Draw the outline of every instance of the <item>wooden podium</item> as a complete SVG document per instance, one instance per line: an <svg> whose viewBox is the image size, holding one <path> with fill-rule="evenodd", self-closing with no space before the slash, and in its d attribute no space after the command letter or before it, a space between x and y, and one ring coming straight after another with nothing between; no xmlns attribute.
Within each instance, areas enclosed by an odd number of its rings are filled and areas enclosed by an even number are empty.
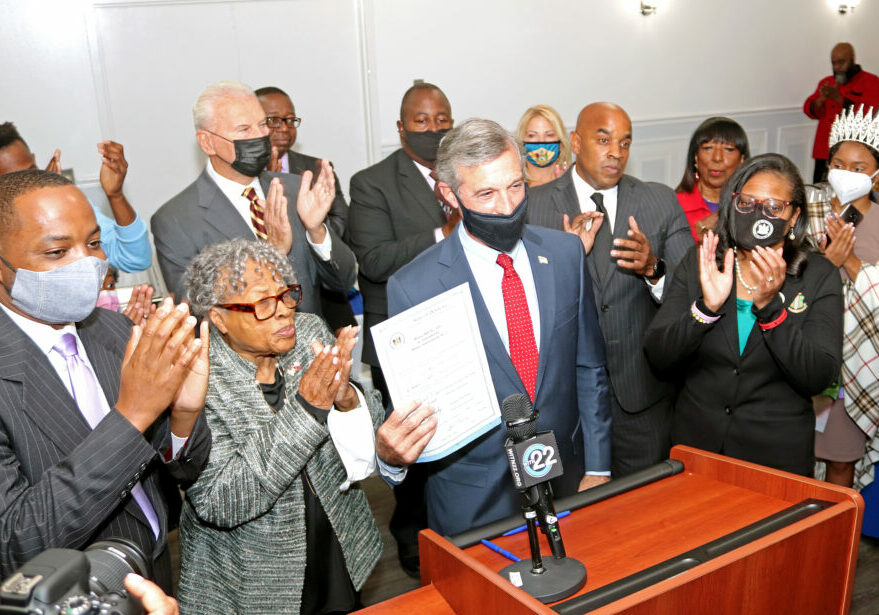
<svg viewBox="0 0 879 615"><path fill-rule="evenodd" d="M587 567L587 584L573 597L545 606L496 573L511 562L480 543L461 549L429 529L420 534L422 588L358 611L365 614L447 615L590 613L595 615L766 614L848 614L863 513L863 501L856 491L679 445L670 454L677 473L613 496L602 497L599 492L617 481L595 488L597 502L576 509L559 521L568 556L577 559ZM504 527L517 526L522 520L494 523L485 537L522 558L529 557L527 532L498 538ZM543 558L551 558L545 538L541 536ZM557 503L558 510L577 495Z"/></svg>

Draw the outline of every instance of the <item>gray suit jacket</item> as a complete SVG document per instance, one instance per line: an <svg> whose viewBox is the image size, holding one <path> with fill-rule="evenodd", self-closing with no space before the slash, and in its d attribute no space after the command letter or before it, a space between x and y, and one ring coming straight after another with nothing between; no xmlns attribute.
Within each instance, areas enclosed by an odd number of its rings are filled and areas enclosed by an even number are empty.
<svg viewBox="0 0 879 615"><path fill-rule="evenodd" d="M207 246L234 238L256 239L252 228L240 215L205 170L198 179L162 206L152 217L151 223L158 259L167 288L181 299L185 297L185 287L182 279L184 271L194 257ZM264 172L260 176L260 183L266 192L273 176L281 179L288 202L288 211L293 234L293 244L288 257L303 288L303 296L299 311L321 314L318 285L334 290L346 291L354 285L356 264L353 254L328 224L328 229L332 242L332 255L330 261L322 261L309 246L304 228L296 211L296 197L300 186L299 176Z"/></svg>
<svg viewBox="0 0 879 615"><path fill-rule="evenodd" d="M387 319L386 283L389 277L423 251L436 243L434 229L445 224L446 219L435 195L412 160L403 150L399 149L380 162L353 175L350 185L351 205L349 215L348 241L357 256L360 267L358 279L364 302L364 320L367 331L364 337L363 360L370 365L379 366L369 328Z"/></svg>
<svg viewBox="0 0 879 615"><path fill-rule="evenodd" d="M167 416L159 420L143 435L114 409L92 430L45 355L6 314L0 309L0 577L5 578L30 559L49 547L80 549L102 538L123 537L136 542L153 562L153 576L166 590L170 590L171 570L166 545L169 496L180 506L175 482L192 483L207 460L210 447L210 434L201 416L180 458L165 465L157 453L171 447ZM98 308L76 327L111 409L119 395L120 366L132 324L125 316ZM156 511L161 531L157 541L137 502L130 496L131 487L140 480Z"/></svg>
<svg viewBox="0 0 879 615"><path fill-rule="evenodd" d="M224 615L232 613L299 613L306 565L306 509L301 473L306 472L310 484L328 518L342 550L351 581L357 590L362 586L381 554L381 539L364 493L357 484L340 492L347 473L325 423L317 421L304 407L297 393L302 378L312 361L311 340L331 345L335 340L321 319L309 314L295 315L298 340L292 351L278 357L279 367L285 373L286 403L277 413L269 406L255 381L255 366L234 352L213 329L211 335L211 376L204 410L214 438L209 462L197 481L187 491L180 528L182 562L179 599L182 612L201 615ZM384 412L376 392L364 395L375 429L380 425Z"/></svg>
<svg viewBox="0 0 879 615"><path fill-rule="evenodd" d="M659 308L644 279L616 265L609 255L593 251L586 257L592 280L600 327L606 342L608 370L615 395L621 407L629 413L638 412L673 394L672 386L656 377L647 362L642 346L644 333ZM653 253L666 262L665 291L669 288L676 266L693 243L686 218L672 190L661 184L643 182L625 174L620 180L613 238L625 238L629 227L628 217L633 215L649 241ZM573 166L564 175L550 183L536 187L529 192L529 223L561 230L563 214L572 219L581 212L571 174L575 171Z"/></svg>

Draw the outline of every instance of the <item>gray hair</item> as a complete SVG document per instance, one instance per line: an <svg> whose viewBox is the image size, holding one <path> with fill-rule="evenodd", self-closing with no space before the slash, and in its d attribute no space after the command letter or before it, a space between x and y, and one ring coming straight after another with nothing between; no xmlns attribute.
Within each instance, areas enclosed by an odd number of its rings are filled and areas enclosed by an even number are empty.
<svg viewBox="0 0 879 615"><path fill-rule="evenodd" d="M225 299L230 295L239 293L245 289L244 275L248 261L256 263L258 273L264 265L271 270L273 279L288 285L296 282L296 277L293 269L288 260L271 245L265 242L238 238L206 247L194 258L184 274L184 279L192 313L199 317L204 317L214 305L228 302Z"/></svg>
<svg viewBox="0 0 879 615"><path fill-rule="evenodd" d="M193 106L193 119L196 130L205 129L212 122L216 103L223 98L232 97L240 97L244 98L255 97L254 91L248 85L235 81L218 81L207 86L201 93Z"/></svg>
<svg viewBox="0 0 879 615"><path fill-rule="evenodd" d="M448 184L456 193L462 183L458 175L458 167L476 167L496 159L510 149L516 151L524 175L524 161L519 144L513 136L496 122L483 119L468 119L451 130L443 137L438 150L436 168L439 180Z"/></svg>

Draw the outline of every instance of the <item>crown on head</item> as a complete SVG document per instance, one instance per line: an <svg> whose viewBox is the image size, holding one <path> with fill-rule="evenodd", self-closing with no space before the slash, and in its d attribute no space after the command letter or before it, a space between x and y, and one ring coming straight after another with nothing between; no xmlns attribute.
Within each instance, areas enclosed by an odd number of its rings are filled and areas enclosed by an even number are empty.
<svg viewBox="0 0 879 615"><path fill-rule="evenodd" d="M857 141L879 151L879 109L874 118L872 106L864 114L864 107L862 103L856 113L853 105L847 110L843 110L835 119L830 132L829 143L830 148L843 141Z"/></svg>

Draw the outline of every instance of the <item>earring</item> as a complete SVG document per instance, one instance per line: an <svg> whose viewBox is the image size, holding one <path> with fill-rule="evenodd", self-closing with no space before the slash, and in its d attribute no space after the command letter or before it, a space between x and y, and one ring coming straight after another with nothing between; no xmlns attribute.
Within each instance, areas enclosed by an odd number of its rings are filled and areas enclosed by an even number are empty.
<svg viewBox="0 0 879 615"><path fill-rule="evenodd" d="M795 239L795 235L794 230L792 225L791 227L788 236L790 240L794 240Z"/></svg>

